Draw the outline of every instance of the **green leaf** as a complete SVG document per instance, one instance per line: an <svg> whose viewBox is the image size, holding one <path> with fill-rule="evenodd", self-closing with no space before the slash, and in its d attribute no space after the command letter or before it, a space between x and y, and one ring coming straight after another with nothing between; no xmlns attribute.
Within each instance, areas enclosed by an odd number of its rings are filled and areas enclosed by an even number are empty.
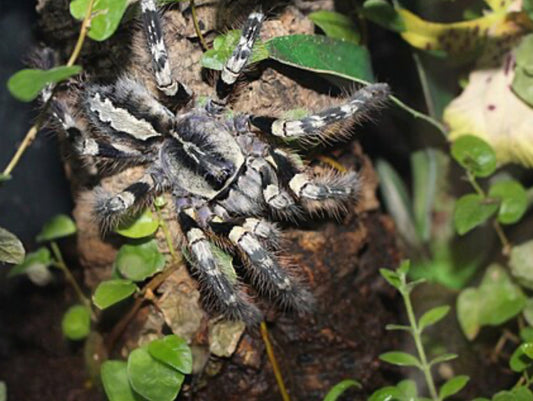
<svg viewBox="0 0 533 401"><path fill-rule="evenodd" d="M404 352L398 351L391 351L380 355L379 358L384 361L395 365L402 366L412 366L420 368L420 363L418 359L414 356L410 354Z"/></svg>
<svg viewBox="0 0 533 401"><path fill-rule="evenodd" d="M11 180L12 176L10 175L5 175L7 174L0 173L0 183L10 180Z"/></svg>
<svg viewBox="0 0 533 401"><path fill-rule="evenodd" d="M405 184L400 176L389 163L384 160L379 159L376 164L376 168L380 179L379 182L380 191L383 197L387 211L391 214L399 233L404 241L406 241L411 247L416 248L420 247L418 234L415 227L412 209L412 203Z"/></svg>
<svg viewBox="0 0 533 401"><path fill-rule="evenodd" d="M5 382L1 381L0 382L0 401L7 401L7 388Z"/></svg>
<svg viewBox="0 0 533 401"><path fill-rule="evenodd" d="M409 326L393 324L387 324L385 327L385 329L390 331L394 330L407 331L409 332L413 329Z"/></svg>
<svg viewBox="0 0 533 401"><path fill-rule="evenodd" d="M520 338L525 342L532 342L533 344L533 327L525 327L520 330ZM528 324L530 324L529 321Z"/></svg>
<svg viewBox="0 0 533 401"><path fill-rule="evenodd" d="M427 149L415 152L411 156L411 166L413 186L413 214L416 230L421 239L426 242L430 240L432 224L433 212L437 191L437 183L438 179L437 168L437 157L436 150L432 149Z"/></svg>
<svg viewBox="0 0 533 401"><path fill-rule="evenodd" d="M413 401L418 399L417 395L417 390L416 383L412 380L403 380L398 383L397 383L396 387L398 390L400 394L400 399L402 400L409 401Z"/></svg>
<svg viewBox="0 0 533 401"><path fill-rule="evenodd" d="M20 264L24 261L25 255L25 250L21 242L15 235L1 227L0 228L0 263Z"/></svg>
<svg viewBox="0 0 533 401"><path fill-rule="evenodd" d="M342 14L333 11L321 10L312 13L307 17L312 21L329 37L336 39L341 39L358 44L360 40L360 36L354 23L350 18Z"/></svg>
<svg viewBox="0 0 533 401"><path fill-rule="evenodd" d="M349 79L369 82L374 80L368 51L365 47L356 45L352 43L318 35L309 35L298 34L285 36L275 37L266 42L266 46L270 54L270 58L285 64L321 73L332 74Z"/></svg>
<svg viewBox="0 0 533 401"><path fill-rule="evenodd" d="M468 382L470 380L468 376L462 375L452 378L443 384L439 391L439 399L442 400L455 394L462 390Z"/></svg>
<svg viewBox="0 0 533 401"><path fill-rule="evenodd" d="M98 41L103 41L111 37L118 27L126 9L128 4L128 0L95 0L92 11L92 17L88 33L88 36L92 39ZM84 19L89 4L89 0L73 0L70 4L70 12L72 16L80 21Z"/></svg>
<svg viewBox="0 0 533 401"><path fill-rule="evenodd" d="M492 185L489 191L489 197L497 198L501 201L498 213L498 220L503 224L511 224L515 223L521 219L527 209L528 203L526 190L524 188L519 182L512 180L508 181L499 181Z"/></svg>
<svg viewBox="0 0 533 401"><path fill-rule="evenodd" d="M406 28L403 19L389 3L385 0L366 0L361 11L366 18L379 25L387 29L397 32L403 32Z"/></svg>
<svg viewBox="0 0 533 401"><path fill-rule="evenodd" d="M62 81L72 76L80 73L82 69L80 66L60 66L48 70L32 69L24 69L19 71L8 79L7 86L12 96L21 101L28 102L33 101L47 85Z"/></svg>
<svg viewBox="0 0 533 401"><path fill-rule="evenodd" d="M513 353L509 361L509 364L512 370L516 372L521 372L530 366L533 362L533 343L524 343L519 346Z"/></svg>
<svg viewBox="0 0 533 401"><path fill-rule="evenodd" d="M218 36L214 39L213 48L207 51L202 55L201 62L202 67L217 70L222 70L226 61L229 59L239 41L241 34L241 30L230 30L227 34ZM248 64L256 63L269 57L269 53L263 42L259 40L257 40L253 48L251 58Z"/></svg>
<svg viewBox="0 0 533 401"><path fill-rule="evenodd" d="M107 360L102 364L100 374L104 389L107 397L109 401L142 401L142 398L134 392L129 383L127 371L127 363L123 361Z"/></svg>
<svg viewBox="0 0 533 401"><path fill-rule="evenodd" d="M128 297L138 290L138 288L131 280L117 279L110 280L104 281L98 285L92 298L94 304L100 309L105 309Z"/></svg>
<svg viewBox="0 0 533 401"><path fill-rule="evenodd" d="M521 42L517 47L515 51L516 61L515 73L512 84L512 89L516 95L522 99L526 103L533 106L533 91L532 87L533 83L533 58L531 55L533 52L533 35L531 34L523 37ZM524 1L524 9L529 6L529 13L533 12L532 4L527 4L527 1Z"/></svg>
<svg viewBox="0 0 533 401"><path fill-rule="evenodd" d="M117 255L115 262L119 272L126 278L135 281L142 281L161 271L164 267L166 261L164 256L159 252L156 241L154 239L136 244L126 244L121 247Z"/></svg>
<svg viewBox="0 0 533 401"><path fill-rule="evenodd" d="M450 307L446 305L436 307L424 313L420 319L418 324L420 331L424 330L428 326L435 324L446 316L450 309Z"/></svg>
<svg viewBox="0 0 533 401"><path fill-rule="evenodd" d="M454 213L454 225L456 230L459 235L463 235L483 223L496 213L499 207L498 203L485 199L481 195L475 194L468 194L461 197L456 203Z"/></svg>
<svg viewBox="0 0 533 401"><path fill-rule="evenodd" d="M361 388L361 384L354 380L348 379L340 382L333 386L325 397L323 401L336 401L348 388L352 387Z"/></svg>
<svg viewBox="0 0 533 401"><path fill-rule="evenodd" d="M476 176L481 177L485 177L490 175L495 171L497 164L495 152L488 143L476 136L470 135L464 135L456 139L451 146L451 153L453 157L461 166L470 171Z"/></svg>
<svg viewBox="0 0 533 401"><path fill-rule="evenodd" d="M119 226L115 231L119 234L123 236L128 238L137 239L146 237L150 236L156 232L159 226L159 222L157 218L154 218L154 216L150 209L146 208L143 212L137 215L132 218L122 222Z"/></svg>
<svg viewBox="0 0 533 401"><path fill-rule="evenodd" d="M461 291L457 299L457 317L460 324L461 328L467 339L471 340L475 338L479 332L481 325L479 320L480 310L482 306L480 301L480 297L477 289L473 288L468 288L462 291Z"/></svg>
<svg viewBox="0 0 533 401"><path fill-rule="evenodd" d="M46 247L42 247L31 253L27 254L24 260L21 264L15 266L9 271L8 277L24 274L27 274L31 281L38 285L46 285L52 278L52 276L48 269L48 268L52 262L50 251Z"/></svg>
<svg viewBox="0 0 533 401"><path fill-rule="evenodd" d="M143 348L138 348L131 352L128 358L127 369L129 381L135 392L150 401L171 401L175 399L181 388L184 378L183 374L153 358L147 350Z"/></svg>
<svg viewBox="0 0 533 401"><path fill-rule="evenodd" d="M523 310L526 304L526 297L518 286L512 282L505 269L498 265L494 264L487 268L481 284L478 288L468 288L460 293L457 300L457 313L459 322L463 331L468 339L474 339L479 331L480 327L485 325L496 326L501 324L514 317Z"/></svg>
<svg viewBox="0 0 533 401"><path fill-rule="evenodd" d="M64 336L71 340L80 340L85 338L89 334L91 321L89 308L83 305L75 305L70 307L64 315L62 321L62 331Z"/></svg>
<svg viewBox="0 0 533 401"><path fill-rule="evenodd" d="M509 260L510 271L519 284L529 289L533 289L533 261L531 257L533 253L533 239L512 248Z"/></svg>
<svg viewBox="0 0 533 401"><path fill-rule="evenodd" d="M147 348L152 357L184 374L190 374L192 371L192 354L190 348L185 340L175 335L169 335L159 339L155 340L150 343Z"/></svg>
<svg viewBox="0 0 533 401"><path fill-rule="evenodd" d="M450 353L446 353L436 357L432 360L430 362L430 366L440 363L449 361L457 358L459 356L456 354Z"/></svg>
<svg viewBox="0 0 533 401"><path fill-rule="evenodd" d="M399 276L405 276L409 273L410 267L410 260L402 260L399 267L397 268L397 272Z"/></svg>
<svg viewBox="0 0 533 401"><path fill-rule="evenodd" d="M533 394L527 387L523 386L519 386L509 391L502 391L498 393L493 396L492 401L533 401Z"/></svg>
<svg viewBox="0 0 533 401"><path fill-rule="evenodd" d="M526 302L526 304L523 310L524 317L527 323L531 326L533 325L533 298L529 298ZM533 328L531 328L532 330L531 334L533 335ZM533 342L533 338L532 340L529 342Z"/></svg>
<svg viewBox="0 0 533 401"><path fill-rule="evenodd" d="M368 399L368 401L384 401L401 400L401 394L399 390L394 386L386 386L375 391Z"/></svg>
<svg viewBox="0 0 533 401"><path fill-rule="evenodd" d="M76 232L76 227L73 221L70 217L66 215L61 214L54 217L46 223L40 233L37 235L36 240L39 242L50 241L72 235Z"/></svg>
<svg viewBox="0 0 533 401"><path fill-rule="evenodd" d="M399 290L402 286L402 283L397 273L391 270L387 269L380 269L379 271L382 276L383 277L384 277L387 282L394 287Z"/></svg>

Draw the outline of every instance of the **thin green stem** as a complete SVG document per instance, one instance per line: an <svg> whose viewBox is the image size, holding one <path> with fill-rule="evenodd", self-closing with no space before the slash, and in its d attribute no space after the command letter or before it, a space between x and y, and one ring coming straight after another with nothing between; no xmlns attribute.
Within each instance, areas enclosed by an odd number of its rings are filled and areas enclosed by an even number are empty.
<svg viewBox="0 0 533 401"><path fill-rule="evenodd" d="M423 372L431 397L435 401L440 401L436 390L436 387L431 374L431 368L428 363L425 351L422 343L421 332L418 326L408 291L404 289L401 291L410 324L413 329L411 333L414 340L421 365L421 369ZM406 286L406 281L405 276L402 279L404 287Z"/></svg>
<svg viewBox="0 0 533 401"><path fill-rule="evenodd" d="M196 11L194 0L190 0L190 5L194 28L200 42L202 49L204 52L208 50L208 47L200 28Z"/></svg>
<svg viewBox="0 0 533 401"><path fill-rule="evenodd" d="M431 92L429 87L429 83L426 72L423 67L419 55L415 52L413 52L413 57L417 70L423 93L426 105L428 110L428 114L433 118L436 119L436 111L435 106L433 100L431 96Z"/></svg>
<svg viewBox="0 0 533 401"><path fill-rule="evenodd" d="M421 119L425 121L433 126L437 129L445 136L447 136L447 130L445 126L433 118L412 108L396 97L391 95L389 98L392 102L409 113L415 118Z"/></svg>
<svg viewBox="0 0 533 401"><path fill-rule="evenodd" d="M486 198L486 194L485 192L477 182L477 181L474 175L471 171L467 169L466 171L467 175L467 178L471 185L478 194L484 198Z"/></svg>
<svg viewBox="0 0 533 401"><path fill-rule="evenodd" d="M17 149L15 153L1 174L8 176L10 175L18 163L28 147L32 144L44 122L48 111L49 105L54 93L52 95L47 101L38 116L36 122L27 132L23 140ZM89 2L76 44L67 63L67 66L73 66L78 58L84 43L91 22L93 6L96 0L89 0Z"/></svg>
<svg viewBox="0 0 533 401"><path fill-rule="evenodd" d="M55 241L51 241L50 246L55 259L54 266L61 270L65 276L66 280L71 284L75 291L80 302L84 305L90 308L91 304L90 300L86 297L65 262L59 247Z"/></svg>

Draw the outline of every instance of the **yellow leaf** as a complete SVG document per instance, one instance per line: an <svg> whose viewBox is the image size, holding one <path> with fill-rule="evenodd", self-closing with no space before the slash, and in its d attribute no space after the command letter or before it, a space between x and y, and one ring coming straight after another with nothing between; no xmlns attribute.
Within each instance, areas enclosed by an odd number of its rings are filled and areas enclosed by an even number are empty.
<svg viewBox="0 0 533 401"><path fill-rule="evenodd" d="M431 51L441 51L451 56L462 58L475 56L477 51L481 50L485 44L489 43L496 39L503 40L517 35L533 28L532 23L524 12L507 12L503 10L495 11L477 19L452 23L439 23L426 21L407 10L400 8L396 10L402 18L406 28L400 35L415 48Z"/></svg>
<svg viewBox="0 0 533 401"><path fill-rule="evenodd" d="M470 73L468 84L460 96L452 101L445 110L443 118L450 130L449 139L454 140L460 136L469 134L478 136L490 144L495 150L499 164L512 163L518 163L528 167L533 167L533 109L519 99L511 90L511 85L514 75L514 56L509 52L504 59L500 68L489 68L476 70Z"/></svg>
<svg viewBox="0 0 533 401"><path fill-rule="evenodd" d="M515 11L519 10L521 5L520 1L512 0L485 0L486 3L490 6L492 10L496 11L505 10L510 11L510 9L514 9Z"/></svg>

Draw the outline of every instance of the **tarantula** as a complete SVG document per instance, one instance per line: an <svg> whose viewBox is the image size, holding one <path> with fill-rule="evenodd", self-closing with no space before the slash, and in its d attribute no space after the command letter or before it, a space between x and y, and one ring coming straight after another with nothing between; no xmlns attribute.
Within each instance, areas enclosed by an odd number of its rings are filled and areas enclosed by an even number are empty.
<svg viewBox="0 0 533 401"><path fill-rule="evenodd" d="M237 257L243 263L245 273L257 291L282 306L297 311L308 311L314 299L277 257L280 229L270 220L298 218L306 212L336 213L356 198L359 181L355 172L342 173L333 171L316 177L288 147L279 147L269 137L284 140L309 141L346 136L346 129L325 133L338 123L351 123L381 105L389 94L386 84L372 84L357 91L346 103L300 119L289 119L236 113L230 117L225 111L240 77L248 63L264 18L260 11L250 14L243 28L240 40L219 76L213 96L203 102L195 101L193 92L173 74L169 59L161 20L154 0L139 0L146 42L152 61L151 67L159 93L153 93L133 76L124 75L108 86L86 80L75 97L81 100L72 104L58 98L53 101L53 114L78 155L125 166L143 165L146 169L143 177L114 195L98 190L93 212L101 226L108 229L162 192L171 192L193 271L209 294L217 309L229 318L243 320L251 325L261 319L261 313L242 291L237 281L228 277L220 267L213 243ZM171 112L168 103L181 105L176 113Z"/></svg>

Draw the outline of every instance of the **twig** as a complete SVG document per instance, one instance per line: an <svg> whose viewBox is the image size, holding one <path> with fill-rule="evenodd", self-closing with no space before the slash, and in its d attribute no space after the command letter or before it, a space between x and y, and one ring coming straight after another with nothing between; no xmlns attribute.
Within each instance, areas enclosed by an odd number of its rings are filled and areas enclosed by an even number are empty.
<svg viewBox="0 0 533 401"><path fill-rule="evenodd" d="M263 341L265 345L266 351L275 376L276 381L283 401L290 401L290 397L285 386L281 372L274 353L272 345L270 341L266 324L263 320L260 325L260 330Z"/></svg>
<svg viewBox="0 0 533 401"><path fill-rule="evenodd" d="M61 270L65 276L66 280L71 284L74 289L76 293L78 298L82 304L90 308L91 304L90 300L86 297L78 284L76 280L70 271L63 258L59 246L55 241L51 241L50 246L55 258L54 266Z"/></svg>
<svg viewBox="0 0 533 401"><path fill-rule="evenodd" d="M4 175L9 176L20 160L23 154L35 139L45 119L48 109L50 101L52 97L49 98L39 114L36 122L27 132L23 140L10 161L2 173ZM67 63L67 66L73 66L79 56L89 28L94 4L96 0L90 0L87 9L75 47Z"/></svg>
<svg viewBox="0 0 533 401"><path fill-rule="evenodd" d="M201 45L202 48L204 52L208 50L208 47L199 26L194 0L190 0L190 5L194 28Z"/></svg>
<svg viewBox="0 0 533 401"><path fill-rule="evenodd" d="M118 323L114 327L106 340L106 349L110 355L117 341L121 336L126 328L137 313L146 299L145 294L153 292L174 272L181 266L183 259L179 258L168 268L150 280L140 291L142 295L136 299L132 307L128 313L122 317Z"/></svg>

